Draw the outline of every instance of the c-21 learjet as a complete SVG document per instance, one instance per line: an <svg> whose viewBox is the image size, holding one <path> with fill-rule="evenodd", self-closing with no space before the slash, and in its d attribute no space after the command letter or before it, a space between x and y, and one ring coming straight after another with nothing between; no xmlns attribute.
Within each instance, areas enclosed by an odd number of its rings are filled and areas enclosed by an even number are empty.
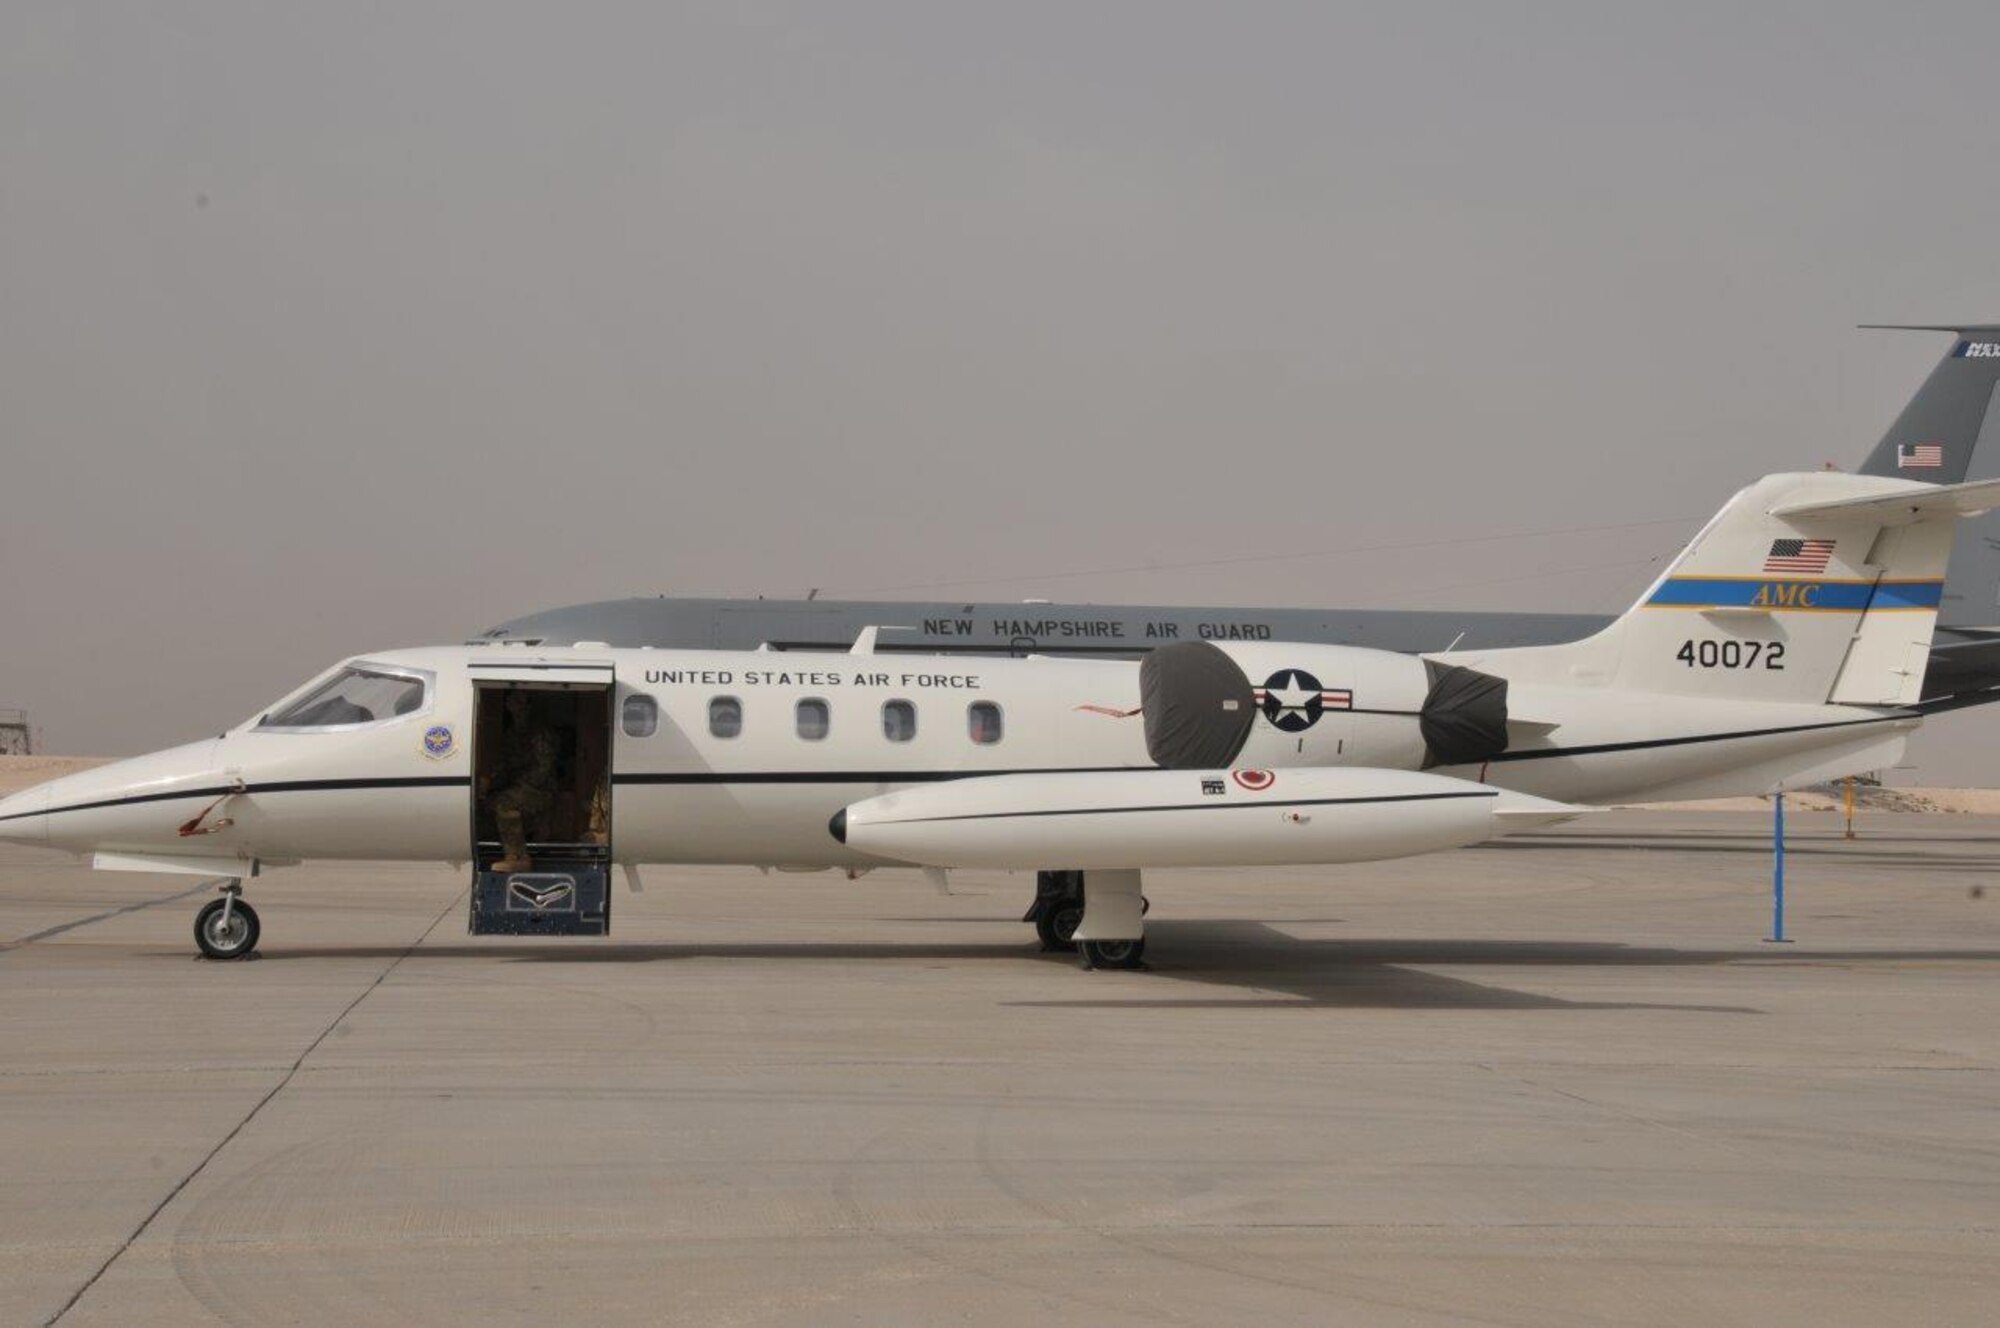
<svg viewBox="0 0 2000 1328"><path fill-rule="evenodd" d="M845 654L462 646L388 651L348 660L221 736L61 778L0 801L0 838L88 854L96 868L224 876L223 891L196 916L197 945L212 958L242 957L257 946L261 924L241 885L266 869L322 858L471 864L470 927L475 933L602 934L609 929L612 868L675 863L802 868L1000 868L1038 871L1044 943L1077 942L1089 966L1137 966L1145 945L1140 873L1147 868L1332 864L1426 853L1569 818L1601 804L1772 792L1895 763L1913 728L1956 519L2000 506L2000 480L1950 485L1827 472L1770 476L1736 493L1627 612L1597 634L1572 643L1415 656L1332 644L1188 641L1130 660L876 655L869 631Z"/></svg>

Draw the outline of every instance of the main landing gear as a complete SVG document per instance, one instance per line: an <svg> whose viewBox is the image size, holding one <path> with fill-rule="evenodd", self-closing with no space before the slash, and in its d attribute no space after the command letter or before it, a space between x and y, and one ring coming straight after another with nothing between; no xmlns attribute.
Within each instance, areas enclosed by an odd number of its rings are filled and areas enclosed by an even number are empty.
<svg viewBox="0 0 2000 1328"><path fill-rule="evenodd" d="M1073 949L1072 936L1083 915L1083 873L1076 871L1038 871L1036 895L1022 920L1033 924L1043 952Z"/></svg>
<svg viewBox="0 0 2000 1328"><path fill-rule="evenodd" d="M1073 937L1086 916L1085 871L1038 871L1036 896L1022 920L1033 923L1043 952L1078 950L1084 969L1142 969L1145 944L1143 937L1089 939L1079 942ZM1149 901L1137 891L1137 873L1095 872L1108 911L1129 912L1129 908L1115 909L1112 896L1137 895L1137 917L1143 917L1150 907ZM1126 928L1136 930L1136 919Z"/></svg>
<svg viewBox="0 0 2000 1328"><path fill-rule="evenodd" d="M1082 966L1087 970L1103 969L1132 970L1144 968L1145 939L1138 938L1125 940L1087 941L1079 943L1082 957Z"/></svg>
<svg viewBox="0 0 2000 1328"><path fill-rule="evenodd" d="M242 899L241 879L231 879L220 887L221 897L203 906L196 915L193 933L203 957L216 960L241 959L253 952L260 935L260 923L255 910Z"/></svg>

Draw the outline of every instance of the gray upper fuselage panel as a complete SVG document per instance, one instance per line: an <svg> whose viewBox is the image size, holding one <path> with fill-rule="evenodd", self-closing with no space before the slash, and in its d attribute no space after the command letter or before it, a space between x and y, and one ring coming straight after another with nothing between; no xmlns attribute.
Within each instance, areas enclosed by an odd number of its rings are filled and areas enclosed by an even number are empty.
<svg viewBox="0 0 2000 1328"><path fill-rule="evenodd" d="M594 641L617 647L813 650L846 650L865 627L879 627L878 650L922 653L1047 654L1134 657L1162 644L1186 640L1274 640L1356 645L1407 653L1551 643L1579 639L1604 627L1611 619L1596 615L1379 610L886 601L754 600L660 597L613 600L543 610L512 619L472 639L479 641L563 645Z"/></svg>

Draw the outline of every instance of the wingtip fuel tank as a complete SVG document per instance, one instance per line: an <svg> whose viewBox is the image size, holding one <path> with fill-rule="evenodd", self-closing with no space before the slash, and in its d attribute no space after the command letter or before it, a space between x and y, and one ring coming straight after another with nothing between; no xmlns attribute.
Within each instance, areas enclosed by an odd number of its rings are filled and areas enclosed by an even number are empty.
<svg viewBox="0 0 2000 1328"><path fill-rule="evenodd" d="M1079 869L1309 865L1367 861L1468 846L1511 832L1570 819L1587 809L1422 771L1351 768L1084 771L990 776L923 785L856 802L837 815L829 830L851 848L886 859L930 866L1035 869L1056 861Z"/></svg>

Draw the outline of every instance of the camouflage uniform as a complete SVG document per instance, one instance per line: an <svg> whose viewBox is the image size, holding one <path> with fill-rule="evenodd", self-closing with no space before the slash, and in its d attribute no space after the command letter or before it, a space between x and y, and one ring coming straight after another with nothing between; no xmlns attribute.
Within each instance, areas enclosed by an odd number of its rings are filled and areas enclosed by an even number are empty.
<svg viewBox="0 0 2000 1328"><path fill-rule="evenodd" d="M595 787L590 801L588 826L591 843L604 844L609 842L610 791L608 778L600 778Z"/></svg>
<svg viewBox="0 0 2000 1328"><path fill-rule="evenodd" d="M539 827L546 817L553 799L557 753L553 736L543 728L527 734L524 750L519 752L519 763L507 785L494 795L492 802L504 858L515 862L528 860L526 823L531 817Z"/></svg>

